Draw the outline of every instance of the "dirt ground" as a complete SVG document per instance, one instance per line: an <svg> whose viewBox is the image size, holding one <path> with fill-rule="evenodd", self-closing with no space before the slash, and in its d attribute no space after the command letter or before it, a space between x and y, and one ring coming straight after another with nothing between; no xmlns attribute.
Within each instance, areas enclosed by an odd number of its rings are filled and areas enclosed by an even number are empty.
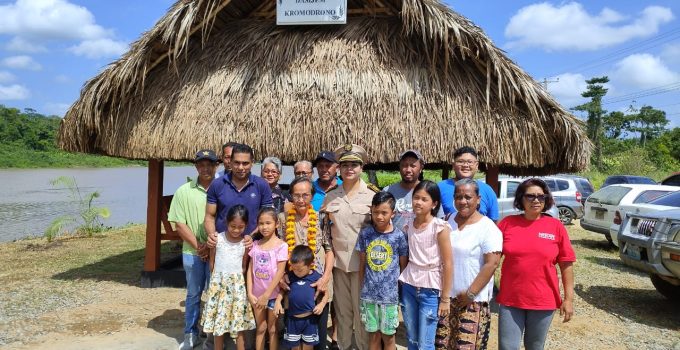
<svg viewBox="0 0 680 350"><path fill-rule="evenodd" d="M139 226L111 232L97 238L68 239L48 244L43 239L0 244L0 255L3 261L0 270L0 347L10 349L176 349L182 336L184 290L172 288L143 289L139 287L139 272L143 255L143 227ZM618 258L617 252L606 244L603 236L585 231L577 223L568 227L577 254L575 320L565 324L556 316L550 331L547 349L680 349L680 303L671 303L654 290L648 277L624 266ZM497 348L496 316L494 312L490 348ZM405 343L402 328L398 342L401 349Z"/></svg>

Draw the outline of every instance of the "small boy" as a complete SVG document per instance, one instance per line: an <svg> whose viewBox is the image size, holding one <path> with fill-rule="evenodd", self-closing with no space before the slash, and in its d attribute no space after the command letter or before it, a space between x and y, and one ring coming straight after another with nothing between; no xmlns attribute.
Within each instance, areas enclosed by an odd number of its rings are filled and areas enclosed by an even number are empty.
<svg viewBox="0 0 680 350"><path fill-rule="evenodd" d="M379 192L374 195L371 208L372 226L368 226L360 231L355 250L359 252L360 259L359 276L359 282L362 287L360 299L361 318L366 330L370 335L370 350L381 349L381 340L385 349L396 349L395 337L396 329L399 323L398 314L398 280L400 273L406 266L408 262L408 245L406 235L400 230L393 226L392 221L395 215L395 198L390 192Z"/></svg>
<svg viewBox="0 0 680 350"><path fill-rule="evenodd" d="M292 250L288 275L289 280L288 303L287 317L285 319L285 332L282 345L287 348L299 350L312 350L319 342L318 328L319 316L322 313L327 302L327 297L325 293L317 305L315 299L316 289L310 285L320 280L321 275L313 269L314 255L310 247L303 245L298 245ZM275 311L277 315L282 313L281 301L283 297L281 293L277 298Z"/></svg>

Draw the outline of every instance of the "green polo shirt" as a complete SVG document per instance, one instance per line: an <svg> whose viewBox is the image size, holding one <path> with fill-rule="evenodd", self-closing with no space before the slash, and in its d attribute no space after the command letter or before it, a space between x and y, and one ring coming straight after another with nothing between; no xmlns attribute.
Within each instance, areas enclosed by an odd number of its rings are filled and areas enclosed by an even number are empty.
<svg viewBox="0 0 680 350"><path fill-rule="evenodd" d="M207 190L197 183L197 178L179 187L175 193L172 200L168 215L168 220L172 222L186 224L196 237L199 243L205 243L207 240L207 235L204 226L207 198ZM196 251L188 242L183 243L182 253L186 254L197 255Z"/></svg>

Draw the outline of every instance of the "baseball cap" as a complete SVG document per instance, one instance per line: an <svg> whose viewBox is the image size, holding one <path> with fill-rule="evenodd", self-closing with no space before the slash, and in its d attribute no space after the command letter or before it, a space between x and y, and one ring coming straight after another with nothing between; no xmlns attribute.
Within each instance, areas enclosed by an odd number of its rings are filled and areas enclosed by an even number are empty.
<svg viewBox="0 0 680 350"><path fill-rule="evenodd" d="M334 153L330 151L324 150L322 150L317 156L314 161L315 166L317 162L321 160L326 160L333 163L338 163Z"/></svg>
<svg viewBox="0 0 680 350"><path fill-rule="evenodd" d="M421 153L416 150L412 149L410 149L401 153L399 157L399 160L401 160L405 157L408 156L412 156L416 158L421 161L424 166L425 162L424 158Z"/></svg>
<svg viewBox="0 0 680 350"><path fill-rule="evenodd" d="M194 162L197 162L201 160L209 160L213 162L217 162L219 160L218 159L214 151L209 149L204 149L197 152L194 159Z"/></svg>

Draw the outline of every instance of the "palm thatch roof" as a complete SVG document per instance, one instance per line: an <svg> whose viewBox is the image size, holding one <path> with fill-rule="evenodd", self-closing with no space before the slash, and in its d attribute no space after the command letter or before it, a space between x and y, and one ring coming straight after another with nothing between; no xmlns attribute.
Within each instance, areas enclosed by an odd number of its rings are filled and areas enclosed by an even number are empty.
<svg viewBox="0 0 680 350"><path fill-rule="evenodd" d="M578 171L587 166L591 146L580 122L559 105L544 89L498 49L479 27L436 0L349 0L347 25L307 26L276 26L275 21L275 0L179 0L157 24L132 45L129 51L84 85L80 97L67 112L59 132L59 146L66 150L137 159L188 160L201 147L217 148L227 140L251 144L259 157L277 155L286 163L313 158L318 151L348 142L360 143L368 150L370 162L377 165L396 162L399 153L408 148L420 149L430 164L450 163L453 149L466 144L478 148L481 162L500 166L501 172L515 175Z"/></svg>

